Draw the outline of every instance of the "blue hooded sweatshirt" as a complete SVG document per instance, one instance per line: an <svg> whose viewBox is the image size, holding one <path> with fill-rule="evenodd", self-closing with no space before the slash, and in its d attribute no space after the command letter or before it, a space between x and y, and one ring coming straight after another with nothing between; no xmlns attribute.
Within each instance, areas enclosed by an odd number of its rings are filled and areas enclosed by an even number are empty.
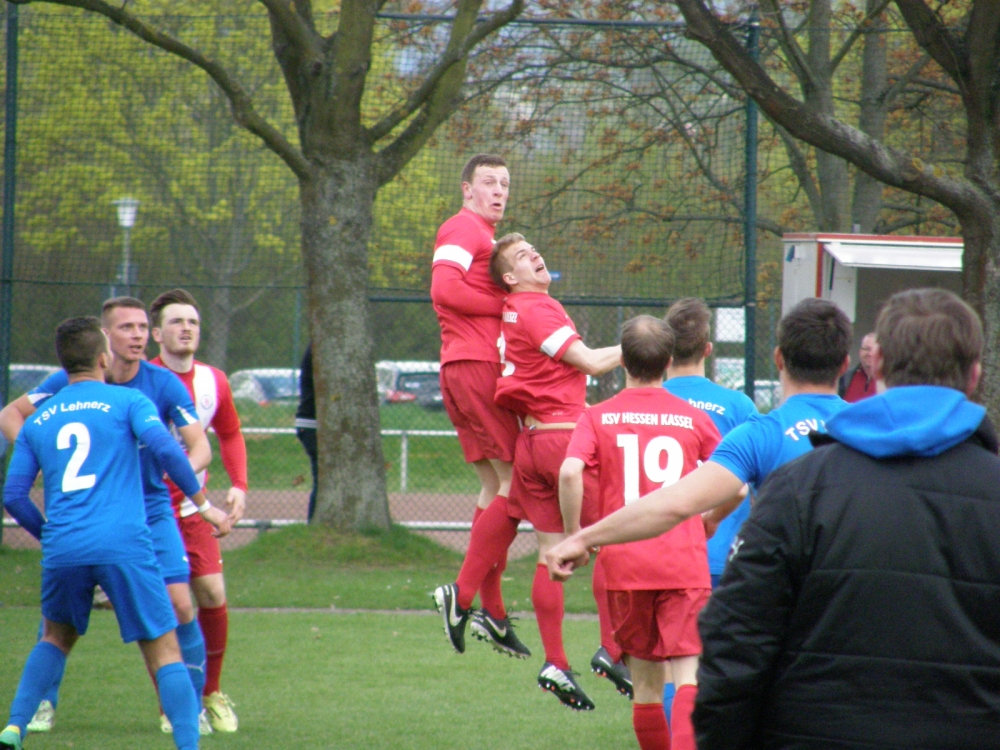
<svg viewBox="0 0 1000 750"><path fill-rule="evenodd" d="M986 414L986 408L972 402L960 391L948 387L922 385L893 387L882 394L856 403L841 411L826 422L828 434L837 441L876 459L909 455L925 457L936 456L961 443L975 433Z"/></svg>

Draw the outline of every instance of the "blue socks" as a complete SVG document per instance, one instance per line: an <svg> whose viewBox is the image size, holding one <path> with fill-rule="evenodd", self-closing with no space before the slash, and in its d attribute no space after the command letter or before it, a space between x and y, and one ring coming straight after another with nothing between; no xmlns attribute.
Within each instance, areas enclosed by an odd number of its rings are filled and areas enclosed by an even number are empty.
<svg viewBox="0 0 1000 750"><path fill-rule="evenodd" d="M665 683L663 696L664 710L669 724L671 714L672 706L676 690L675 685L671 680Z"/></svg>
<svg viewBox="0 0 1000 750"><path fill-rule="evenodd" d="M176 632L184 664L188 671L196 695L200 701L204 689L206 678L206 651L204 639L199 625L196 619L186 624L178 625Z"/></svg>
<svg viewBox="0 0 1000 750"><path fill-rule="evenodd" d="M40 699L43 700L47 700L52 704L53 708L56 708L58 704L58 697L62 676L62 671L59 677ZM44 634L44 618L40 622L37 640L40 642Z"/></svg>
<svg viewBox="0 0 1000 750"><path fill-rule="evenodd" d="M26 735L25 728L32 718L39 704L53 684L61 681L66 662L66 655L58 648L49 642L39 641L31 652L25 664L19 685L12 704L9 724L19 727L22 738Z"/></svg>
<svg viewBox="0 0 1000 750"><path fill-rule="evenodd" d="M177 662L162 666L156 673L156 681L163 711L172 724L174 741L178 750L197 750L199 738L198 719L200 701L195 695L188 672L184 664Z"/></svg>

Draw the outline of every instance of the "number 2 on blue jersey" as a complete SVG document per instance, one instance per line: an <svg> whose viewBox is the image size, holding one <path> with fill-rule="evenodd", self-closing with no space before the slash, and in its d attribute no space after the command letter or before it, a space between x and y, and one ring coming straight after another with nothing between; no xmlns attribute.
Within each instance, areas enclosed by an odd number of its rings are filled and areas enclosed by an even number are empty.
<svg viewBox="0 0 1000 750"><path fill-rule="evenodd" d="M83 423L73 422L63 426L57 434L57 449L66 450L71 448L71 438L76 437L76 447L67 464L62 481L62 489L63 493L93 488L96 482L96 474L80 475L79 473L85 460L89 454L91 443L89 431Z"/></svg>

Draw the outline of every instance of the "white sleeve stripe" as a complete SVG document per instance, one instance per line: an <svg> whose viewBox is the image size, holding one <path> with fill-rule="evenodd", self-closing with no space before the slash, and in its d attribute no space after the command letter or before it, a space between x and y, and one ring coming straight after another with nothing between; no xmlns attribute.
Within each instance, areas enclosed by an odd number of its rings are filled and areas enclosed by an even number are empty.
<svg viewBox="0 0 1000 750"><path fill-rule="evenodd" d="M550 357L554 357L559 350L568 339L576 334L569 326L563 326L548 337L541 345L540 350Z"/></svg>
<svg viewBox="0 0 1000 750"><path fill-rule="evenodd" d="M473 255L461 247L456 245L443 245L435 250L432 263L440 261L450 261L459 264L468 272L473 260Z"/></svg>
<svg viewBox="0 0 1000 750"><path fill-rule="evenodd" d="M37 404L40 401L50 398L53 394L49 393L40 392L38 393L31 393L27 394L30 403L33 405Z"/></svg>

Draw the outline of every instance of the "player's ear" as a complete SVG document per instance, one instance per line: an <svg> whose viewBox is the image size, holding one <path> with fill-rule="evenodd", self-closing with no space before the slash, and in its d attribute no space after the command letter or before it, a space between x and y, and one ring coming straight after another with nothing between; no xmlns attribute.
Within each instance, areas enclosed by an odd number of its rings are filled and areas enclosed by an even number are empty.
<svg viewBox="0 0 1000 750"><path fill-rule="evenodd" d="M714 350L714 346L712 342L707 342L704 352L703 357L706 359L711 356Z"/></svg>
<svg viewBox="0 0 1000 750"><path fill-rule="evenodd" d="M152 337L155 342L159 344L162 343L162 332L160 328L153 327L150 331Z"/></svg>
<svg viewBox="0 0 1000 750"><path fill-rule="evenodd" d="M779 347L775 347L773 354L775 364L778 370L781 371L785 369L785 365L783 355Z"/></svg>
<svg viewBox="0 0 1000 750"><path fill-rule="evenodd" d="M850 367L851 360L849 354L842 364L837 377L839 378L845 374Z"/></svg>
<svg viewBox="0 0 1000 750"><path fill-rule="evenodd" d="M502 277L505 282L510 287L516 286L517 280L515 276L514 276L512 272L505 272Z"/></svg>
<svg viewBox="0 0 1000 750"><path fill-rule="evenodd" d="M461 187L464 200L471 200L473 197L472 187L471 183L467 182L462 182Z"/></svg>

